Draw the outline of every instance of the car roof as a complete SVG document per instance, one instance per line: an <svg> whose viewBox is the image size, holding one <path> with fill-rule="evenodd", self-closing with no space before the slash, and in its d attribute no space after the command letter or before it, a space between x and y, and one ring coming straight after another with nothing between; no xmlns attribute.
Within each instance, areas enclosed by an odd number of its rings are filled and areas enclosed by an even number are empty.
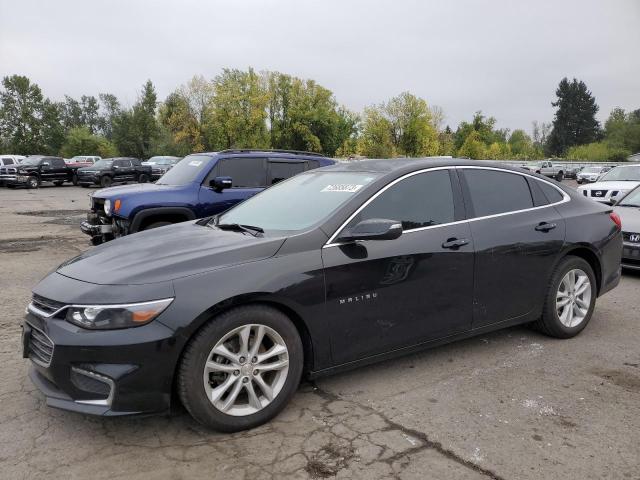
<svg viewBox="0 0 640 480"><path fill-rule="evenodd" d="M298 151L294 150L259 149L229 149L216 152L209 152L195 153L191 155L222 156L222 155L231 157L254 156L259 155L264 156L268 156L272 158L282 158L295 159L297 158L306 160L310 159L314 159L334 160L319 153Z"/></svg>
<svg viewBox="0 0 640 480"><path fill-rule="evenodd" d="M379 159L363 160L337 163L331 166L323 167L321 171L346 171L361 172L390 173L394 172L400 174L430 168L464 166L480 166L498 168L506 170L510 170L519 173L526 173L520 167L516 167L498 162L452 158L450 157L431 157L427 158L411 158Z"/></svg>

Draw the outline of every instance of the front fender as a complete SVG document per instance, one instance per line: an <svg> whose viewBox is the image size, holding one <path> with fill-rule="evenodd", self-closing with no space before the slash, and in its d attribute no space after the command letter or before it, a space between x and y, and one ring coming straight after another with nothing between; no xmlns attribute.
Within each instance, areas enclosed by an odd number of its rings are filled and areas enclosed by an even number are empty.
<svg viewBox="0 0 640 480"><path fill-rule="evenodd" d="M144 220L152 216L159 215L180 215L185 217L186 221L197 219L195 214L189 207L179 207L176 206L172 207L159 207L144 209L135 214L129 228L129 233L134 233L138 231Z"/></svg>

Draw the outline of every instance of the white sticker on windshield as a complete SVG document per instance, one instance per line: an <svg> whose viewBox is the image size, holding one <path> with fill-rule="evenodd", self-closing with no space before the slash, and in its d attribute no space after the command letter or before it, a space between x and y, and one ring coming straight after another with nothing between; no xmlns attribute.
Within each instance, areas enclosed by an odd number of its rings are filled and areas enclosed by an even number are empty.
<svg viewBox="0 0 640 480"><path fill-rule="evenodd" d="M190 161L188 165L197 167L201 165L203 161L193 160L191 161Z"/></svg>
<svg viewBox="0 0 640 480"><path fill-rule="evenodd" d="M338 192L355 193L364 186L360 184L331 184L322 189L321 192Z"/></svg>

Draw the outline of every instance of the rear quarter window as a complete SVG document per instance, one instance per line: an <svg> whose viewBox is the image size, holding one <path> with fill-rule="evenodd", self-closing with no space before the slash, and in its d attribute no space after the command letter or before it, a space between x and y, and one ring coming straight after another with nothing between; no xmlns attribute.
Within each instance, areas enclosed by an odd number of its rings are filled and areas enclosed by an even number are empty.
<svg viewBox="0 0 640 480"><path fill-rule="evenodd" d="M559 192L556 188L546 182L538 181L536 179L536 183L540 188L547 199L549 203L557 203L563 200L564 198L563 194Z"/></svg>

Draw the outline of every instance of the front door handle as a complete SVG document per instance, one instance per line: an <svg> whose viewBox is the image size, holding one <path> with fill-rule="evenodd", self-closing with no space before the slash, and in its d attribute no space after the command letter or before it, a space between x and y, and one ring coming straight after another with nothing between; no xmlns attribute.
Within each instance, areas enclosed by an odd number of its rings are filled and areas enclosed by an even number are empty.
<svg viewBox="0 0 640 480"><path fill-rule="evenodd" d="M536 231L547 232L556 228L558 226L554 223L540 222L535 228Z"/></svg>
<svg viewBox="0 0 640 480"><path fill-rule="evenodd" d="M468 239L449 238L449 239L442 244L442 248L449 249L456 249L469 243Z"/></svg>

